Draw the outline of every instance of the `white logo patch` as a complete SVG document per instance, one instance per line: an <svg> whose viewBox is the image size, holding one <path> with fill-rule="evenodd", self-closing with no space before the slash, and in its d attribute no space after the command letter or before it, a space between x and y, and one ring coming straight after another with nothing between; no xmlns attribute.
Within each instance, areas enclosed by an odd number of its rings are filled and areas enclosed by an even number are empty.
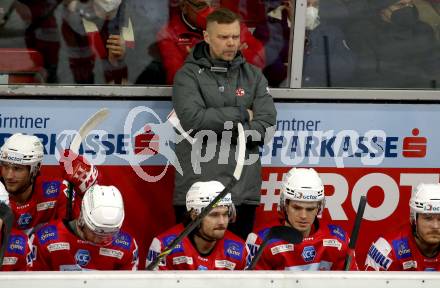
<svg viewBox="0 0 440 288"><path fill-rule="evenodd" d="M49 201L45 202L39 203L37 205L37 211L42 211L54 208L55 206L56 201Z"/></svg>
<svg viewBox="0 0 440 288"><path fill-rule="evenodd" d="M215 267L218 268L225 268L230 270L234 270L236 265L236 263L226 260L216 260L215 263Z"/></svg>
<svg viewBox="0 0 440 288"><path fill-rule="evenodd" d="M178 257L173 257L173 265L185 264L192 265L193 263L193 258L191 257L184 256L180 256Z"/></svg>
<svg viewBox="0 0 440 288"><path fill-rule="evenodd" d="M3 260L3 265L14 265L18 262L18 258L16 257L4 257Z"/></svg>
<svg viewBox="0 0 440 288"><path fill-rule="evenodd" d="M403 269L406 270L413 268L415 268L416 270L417 266L417 261L411 260L412 261L407 261L402 263L403 265Z"/></svg>
<svg viewBox="0 0 440 288"><path fill-rule="evenodd" d="M323 239L323 246L326 247L335 247L339 249L337 250L341 250L342 246L342 243L335 239Z"/></svg>
<svg viewBox="0 0 440 288"><path fill-rule="evenodd" d="M47 248L50 252L62 250L70 250L70 243L66 242L56 242L58 243L53 243L47 246Z"/></svg>
<svg viewBox="0 0 440 288"><path fill-rule="evenodd" d="M105 248L100 248L99 253L100 255L122 259L124 252L117 250Z"/></svg>
<svg viewBox="0 0 440 288"><path fill-rule="evenodd" d="M283 252L294 251L294 245L292 244L284 244L282 245L278 245L271 248L272 255L275 255Z"/></svg>

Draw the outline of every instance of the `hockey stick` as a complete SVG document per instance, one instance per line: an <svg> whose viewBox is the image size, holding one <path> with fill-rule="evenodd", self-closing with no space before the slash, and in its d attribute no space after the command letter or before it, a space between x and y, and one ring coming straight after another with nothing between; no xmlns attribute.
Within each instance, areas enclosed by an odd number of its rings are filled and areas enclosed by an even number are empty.
<svg viewBox="0 0 440 288"><path fill-rule="evenodd" d="M353 260L353 254L356 244L360 228L361 223L365 209L367 201L367 200L366 196L361 196L356 215L355 221L350 238L350 241L348 247L349 250L345 261L344 270L347 271L350 269L351 264Z"/></svg>
<svg viewBox="0 0 440 288"><path fill-rule="evenodd" d="M268 233L264 239L257 252L253 258L251 264L245 270L254 270L255 267L269 241L273 239L280 239L292 244L296 244L301 243L303 239L303 235L296 229L292 227L288 226L275 226L271 227Z"/></svg>
<svg viewBox="0 0 440 288"><path fill-rule="evenodd" d="M12 227L13 223L13 219L14 217L12 211L9 206L2 202L0 202L0 219L2 222L0 226L0 237L1 241L0 250L0 271L3 263L4 254L6 250L9 241L9 237Z"/></svg>
<svg viewBox="0 0 440 288"><path fill-rule="evenodd" d="M146 268L146 270L154 270L161 260L169 254L171 253L175 246L181 242L183 238L189 235L195 228L199 226L205 216L209 214L213 208L217 205L224 196L226 196L238 181L240 179L244 164L245 158L245 151L246 147L244 131L242 124L238 122L238 150L237 163L231 180L223 191L218 194L207 207L205 207L197 217L193 221L189 223L181 233L166 247L164 249Z"/></svg>
<svg viewBox="0 0 440 288"><path fill-rule="evenodd" d="M73 139L70 145L69 149L73 152L78 155L81 143L86 136L95 128L108 117L109 113L109 108L102 108L85 121ZM68 200L66 214L66 219L71 221L73 212L73 184L69 182L68 189ZM63 164L66 165L66 163Z"/></svg>

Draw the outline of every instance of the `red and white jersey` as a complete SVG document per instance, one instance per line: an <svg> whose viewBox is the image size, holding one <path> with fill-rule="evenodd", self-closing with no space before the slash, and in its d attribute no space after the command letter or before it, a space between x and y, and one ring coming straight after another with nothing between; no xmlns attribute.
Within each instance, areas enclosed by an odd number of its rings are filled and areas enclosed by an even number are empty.
<svg viewBox="0 0 440 288"><path fill-rule="evenodd" d="M370 246L365 263L365 270L373 270L382 271L386 270L391 271L440 271L440 252L434 257L430 258L422 255L417 246L412 231L411 226L407 224L380 237Z"/></svg>
<svg viewBox="0 0 440 288"><path fill-rule="evenodd" d="M302 243L296 244L292 244L280 239L271 239L268 243L255 267L256 270L295 270L304 271L308 270L312 271L329 270L344 270L345 261L346 257L349 252L348 246L349 238L345 231L339 226L329 224L321 226L308 237L304 238ZM263 229L256 233L250 233L246 242L246 248L248 252L247 266L249 266L252 260L270 229L270 227ZM350 270L358 270L354 255Z"/></svg>
<svg viewBox="0 0 440 288"><path fill-rule="evenodd" d="M111 244L107 246L99 246L87 241L82 240L78 237L66 227L63 221L54 221L40 228L31 238L33 242L33 252L34 260L32 270L39 271L46 271L50 270L55 271L104 270L137 270L138 264L138 247L134 238L127 233L120 231Z"/></svg>
<svg viewBox="0 0 440 288"><path fill-rule="evenodd" d="M212 251L207 255L200 254L187 236L158 264L158 270L243 270L245 266L246 255L245 254L245 244L243 240L231 232L226 231L223 239L217 241ZM149 249L146 262L147 266L156 259L163 249L171 243L184 229L184 225L180 224L154 238Z"/></svg>
<svg viewBox="0 0 440 288"><path fill-rule="evenodd" d="M0 271L24 271L31 270L32 264L32 253L31 245L29 241L28 237L23 231L19 230L13 228L10 234L8 243L5 252L2 265Z"/></svg>
<svg viewBox="0 0 440 288"><path fill-rule="evenodd" d="M37 176L35 181L30 199L23 204L19 204L10 198L10 206L14 214L15 223L13 227L25 231L29 236L35 229L51 220L64 218L66 214L67 198L67 183L61 179L52 178L48 179L41 176ZM79 216L80 205L78 204L74 205L74 216Z"/></svg>

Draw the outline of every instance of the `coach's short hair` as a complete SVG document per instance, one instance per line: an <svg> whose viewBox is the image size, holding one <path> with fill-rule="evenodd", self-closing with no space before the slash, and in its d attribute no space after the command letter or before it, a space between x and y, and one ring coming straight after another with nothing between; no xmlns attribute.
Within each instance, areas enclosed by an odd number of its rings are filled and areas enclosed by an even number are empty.
<svg viewBox="0 0 440 288"><path fill-rule="evenodd" d="M208 15L206 19L207 19L207 25L210 23L216 22L219 24L230 24L235 22L236 21L240 22L240 16L237 14L226 8L218 8Z"/></svg>

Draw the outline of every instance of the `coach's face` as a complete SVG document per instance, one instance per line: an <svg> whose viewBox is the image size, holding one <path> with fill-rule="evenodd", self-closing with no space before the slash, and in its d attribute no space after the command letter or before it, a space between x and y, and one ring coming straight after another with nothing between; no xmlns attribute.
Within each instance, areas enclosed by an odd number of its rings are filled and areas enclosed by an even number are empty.
<svg viewBox="0 0 440 288"><path fill-rule="evenodd" d="M206 32L204 30L204 40L209 44L210 54L212 58L220 60L229 61L233 60L236 55L240 45L240 25L238 20L234 22L229 24L220 24L216 22L212 22L208 23Z"/></svg>

